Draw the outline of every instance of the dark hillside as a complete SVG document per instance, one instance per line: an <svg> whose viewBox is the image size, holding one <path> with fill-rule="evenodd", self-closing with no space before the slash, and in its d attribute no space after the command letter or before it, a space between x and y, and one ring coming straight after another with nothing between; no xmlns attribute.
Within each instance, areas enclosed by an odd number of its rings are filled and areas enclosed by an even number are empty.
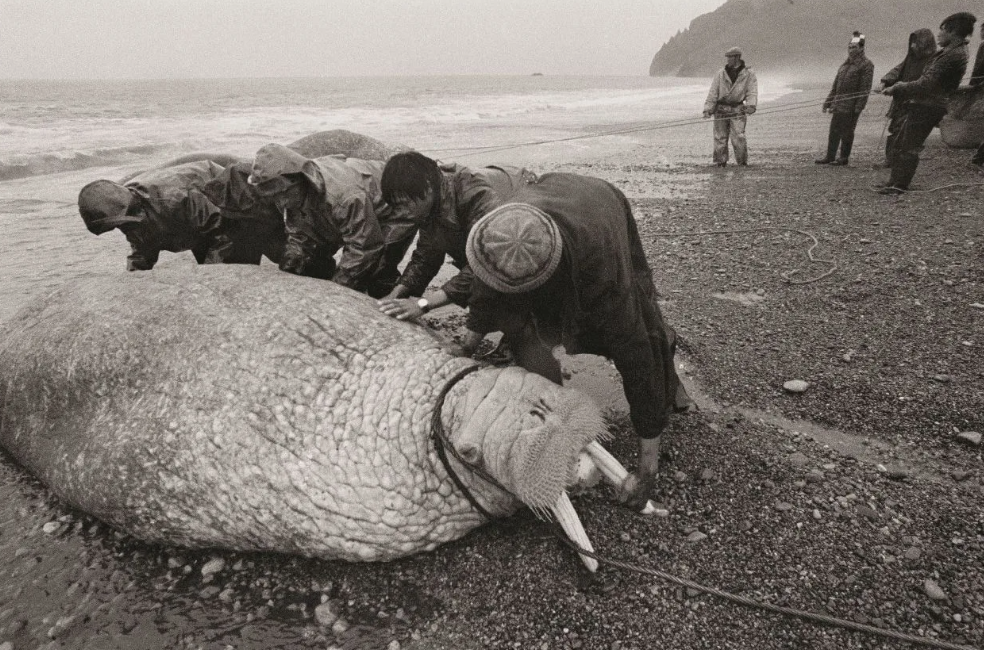
<svg viewBox="0 0 984 650"><path fill-rule="evenodd" d="M866 51L876 66L876 77L904 58L908 34L918 28L927 27L935 31L943 18L957 11L970 10L984 20L984 7L961 0L754 0L730 0L713 12L696 17L687 29L673 37L658 50L650 66L650 76L710 76L724 64L724 50L734 45L742 47L746 63L758 72L783 73L801 73L805 71L833 70L845 59L847 45L854 30L861 30L867 37ZM971 47L977 44L976 33Z"/></svg>

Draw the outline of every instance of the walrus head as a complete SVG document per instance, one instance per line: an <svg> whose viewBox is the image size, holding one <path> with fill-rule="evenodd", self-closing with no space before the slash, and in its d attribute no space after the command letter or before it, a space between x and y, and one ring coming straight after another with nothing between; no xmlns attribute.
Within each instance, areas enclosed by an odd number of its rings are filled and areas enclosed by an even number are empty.
<svg viewBox="0 0 984 650"><path fill-rule="evenodd" d="M609 435L599 410L592 400L578 391L561 387L540 376L516 367L503 369L488 369L463 379L461 388L449 395L449 402L453 403L453 414L448 418L451 444L463 460L486 471L522 502L541 516L551 512L571 539L587 550L591 550L590 543L566 493L582 479L583 467L596 468L619 486L628 472L597 443ZM592 570L597 569L597 561L584 556L585 564Z"/></svg>

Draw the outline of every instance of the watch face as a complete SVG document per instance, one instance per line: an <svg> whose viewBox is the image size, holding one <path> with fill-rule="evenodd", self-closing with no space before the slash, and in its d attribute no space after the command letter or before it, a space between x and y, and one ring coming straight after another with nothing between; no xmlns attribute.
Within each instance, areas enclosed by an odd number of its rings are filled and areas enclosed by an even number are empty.
<svg viewBox="0 0 984 650"><path fill-rule="evenodd" d="M417 306L422 310L426 311L428 309L429 305L429 304L428 300L424 298L420 298L417 302Z"/></svg>

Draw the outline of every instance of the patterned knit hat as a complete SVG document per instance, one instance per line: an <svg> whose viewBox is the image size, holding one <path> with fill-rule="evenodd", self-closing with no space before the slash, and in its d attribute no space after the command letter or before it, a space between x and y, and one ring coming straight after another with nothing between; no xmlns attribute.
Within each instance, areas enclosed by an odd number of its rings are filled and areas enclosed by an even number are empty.
<svg viewBox="0 0 984 650"><path fill-rule="evenodd" d="M857 45L861 48L864 48L865 44L865 35L858 31L854 31L850 43L852 45Z"/></svg>
<svg viewBox="0 0 984 650"><path fill-rule="evenodd" d="M80 214L88 230L94 234L99 235L110 231L123 224L130 223L138 223L143 219L139 216L128 216L127 212L131 201L131 192L124 186L111 180L98 180L85 185L79 193L78 204Z"/></svg>
<svg viewBox="0 0 984 650"><path fill-rule="evenodd" d="M545 283L555 271L561 259L562 241L560 231L555 222L546 213L531 205L523 203L508 203L490 212L475 223L467 238L466 253L469 265L475 276L494 289L503 293L521 293L533 290Z"/></svg>

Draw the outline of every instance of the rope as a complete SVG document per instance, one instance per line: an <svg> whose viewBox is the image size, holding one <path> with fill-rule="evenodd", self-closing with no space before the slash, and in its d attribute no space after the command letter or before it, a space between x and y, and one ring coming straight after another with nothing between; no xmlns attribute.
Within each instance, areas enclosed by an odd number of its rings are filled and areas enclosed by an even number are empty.
<svg viewBox="0 0 984 650"><path fill-rule="evenodd" d="M655 123L650 125L609 131L605 131L553 139L536 140L503 145L493 145L469 147L441 148L424 148L423 150L433 153L458 152L472 152L456 154L458 157L509 150L524 147L619 135L701 124L711 118L681 118L681 119ZM755 115L768 115L822 105L826 102L826 97L823 102L818 103L816 99L803 100L798 102L791 102L779 107L756 110ZM871 94L867 92L838 95L834 96L834 100L845 100L856 99ZM723 118L713 117L714 121L731 118Z"/></svg>
<svg viewBox="0 0 984 650"><path fill-rule="evenodd" d="M630 572L652 576L677 585L693 589L746 607L768 611L820 624L852 630L885 638L889 638L913 644L949 650L975 650L968 647L934 639L907 634L818 613L763 602L704 585L657 570L607 558L596 553L583 548L571 540L555 525L553 529L554 534L569 547L579 554L593 558L602 563Z"/></svg>
<svg viewBox="0 0 984 650"><path fill-rule="evenodd" d="M699 236L708 235L731 234L748 233L768 231L785 231L797 233L810 238L813 242L807 251L807 256L811 263L824 263L832 265L829 269L820 275L806 280L793 280L790 276L800 273L799 269L788 272L781 272L780 276L789 284L800 285L812 283L827 277L839 269L839 265L833 261L814 258L813 251L819 244L817 238L810 232L798 229L786 227L761 227L757 228L726 230L673 232L659 231L652 234L657 237Z"/></svg>
<svg viewBox="0 0 984 650"><path fill-rule="evenodd" d="M602 563L631 572L656 577L675 584L700 591L746 607L768 611L808 621L861 632L873 635L946 650L974 650L961 646L893 631L830 616L762 602L704 585L660 571L607 558L581 547L566 536L554 521L551 530L565 544L579 554L593 558ZM505 487L483 469L461 458L449 440L443 426L442 413L444 401L450 389L466 376L484 367L480 364L463 368L453 375L438 394L431 421L431 435L443 464L454 482L478 512L489 520L493 519L492 515L478 503L477 499L463 483L448 461L444 449L449 449L454 457L467 468L505 492L510 493Z"/></svg>
<svg viewBox="0 0 984 650"><path fill-rule="evenodd" d="M471 491L464 483L448 460L448 449L458 462L504 492L511 493L504 486L482 468L463 459L447 437L442 420L442 412L445 399L451 388L468 375L484 367L483 365L474 365L463 368L453 375L447 382L438 394L431 420L431 435L437 454L449 476L470 503L482 516L491 521L495 518L481 505Z"/></svg>

